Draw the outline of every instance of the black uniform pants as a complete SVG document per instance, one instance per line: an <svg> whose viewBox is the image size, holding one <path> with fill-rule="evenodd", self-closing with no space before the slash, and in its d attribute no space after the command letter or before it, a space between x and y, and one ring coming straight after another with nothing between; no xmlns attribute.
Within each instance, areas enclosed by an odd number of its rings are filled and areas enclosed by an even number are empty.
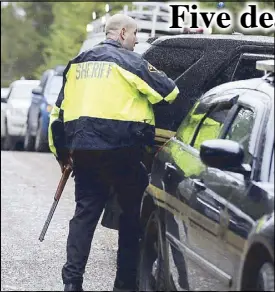
<svg viewBox="0 0 275 292"><path fill-rule="evenodd" d="M117 259L117 271L116 280L122 281L126 287L133 289L135 286L138 260L140 231L139 216L142 196L144 191L148 184L148 176L146 171L140 162L142 153L141 149L133 148L124 148L117 150L95 151L79 151L74 153L73 158L74 162L75 186L75 196L76 206L75 213L69 224L69 233L67 243L67 261L63 267L62 272L62 276L64 284L71 283L82 284L86 265L89 255L94 232L105 205L108 198L110 187L113 187L118 196L118 202L122 210L119 220L119 233Z"/></svg>

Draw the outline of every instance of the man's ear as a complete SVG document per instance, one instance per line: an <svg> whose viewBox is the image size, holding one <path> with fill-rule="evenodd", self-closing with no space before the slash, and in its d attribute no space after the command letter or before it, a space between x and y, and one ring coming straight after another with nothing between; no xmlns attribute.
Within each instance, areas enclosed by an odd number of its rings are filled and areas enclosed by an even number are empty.
<svg viewBox="0 0 275 292"><path fill-rule="evenodd" d="M126 29L124 28L122 28L120 34L120 35L123 41L125 39Z"/></svg>

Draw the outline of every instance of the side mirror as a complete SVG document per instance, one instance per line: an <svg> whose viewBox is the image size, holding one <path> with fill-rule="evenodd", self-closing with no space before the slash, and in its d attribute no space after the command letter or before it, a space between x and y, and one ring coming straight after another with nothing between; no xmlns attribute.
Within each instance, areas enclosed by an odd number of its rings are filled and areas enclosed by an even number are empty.
<svg viewBox="0 0 275 292"><path fill-rule="evenodd" d="M43 93L43 89L41 87L37 87L33 89L32 92L34 94L41 95Z"/></svg>
<svg viewBox="0 0 275 292"><path fill-rule="evenodd" d="M1 103L7 103L8 99L4 97L1 97Z"/></svg>
<svg viewBox="0 0 275 292"><path fill-rule="evenodd" d="M223 170L235 172L244 174L245 176L250 174L251 168L249 165L243 164L244 156L244 151L242 146L237 142L228 140L218 139L208 140L203 142L200 149L200 158L204 164L210 167L217 168Z"/></svg>

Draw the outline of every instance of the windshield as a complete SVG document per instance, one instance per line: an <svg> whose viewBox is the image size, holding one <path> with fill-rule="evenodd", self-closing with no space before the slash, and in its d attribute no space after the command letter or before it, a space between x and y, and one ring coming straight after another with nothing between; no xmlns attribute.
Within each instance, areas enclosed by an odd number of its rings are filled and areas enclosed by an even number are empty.
<svg viewBox="0 0 275 292"><path fill-rule="evenodd" d="M54 76L53 75L47 85L45 92L48 102L51 104L56 102L58 96L61 89L63 80L63 76L55 75Z"/></svg>
<svg viewBox="0 0 275 292"><path fill-rule="evenodd" d="M37 85L38 87L39 81L36 82L38 83L30 83L20 84L16 84L12 87L11 92L9 99L15 99L26 100L30 100L31 98L32 89L34 89Z"/></svg>

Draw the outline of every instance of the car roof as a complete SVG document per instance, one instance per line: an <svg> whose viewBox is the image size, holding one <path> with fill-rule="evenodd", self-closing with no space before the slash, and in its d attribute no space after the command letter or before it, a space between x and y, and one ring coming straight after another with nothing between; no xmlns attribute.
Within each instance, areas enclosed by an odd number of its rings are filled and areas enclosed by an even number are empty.
<svg viewBox="0 0 275 292"><path fill-rule="evenodd" d="M215 34L211 35L195 34L184 34L182 35L166 36L162 36L155 40L152 44L155 45L159 45L162 43L169 42L169 40L173 40L177 41L188 40L193 41L194 39L208 42L210 41L218 43L224 43L222 42L230 43L228 42L235 43L260 44L267 44L275 46L274 45L274 38L272 37L266 36L244 35L227 35Z"/></svg>
<svg viewBox="0 0 275 292"><path fill-rule="evenodd" d="M242 80L224 83L213 88L206 92L200 100L201 101L207 100L208 99L215 95L222 93L226 93L226 91L228 91L238 89L245 89L256 90L261 85L267 82L265 81L266 76L265 76L261 78L254 78L246 80ZM272 100L271 98L271 102L274 103L274 97Z"/></svg>

